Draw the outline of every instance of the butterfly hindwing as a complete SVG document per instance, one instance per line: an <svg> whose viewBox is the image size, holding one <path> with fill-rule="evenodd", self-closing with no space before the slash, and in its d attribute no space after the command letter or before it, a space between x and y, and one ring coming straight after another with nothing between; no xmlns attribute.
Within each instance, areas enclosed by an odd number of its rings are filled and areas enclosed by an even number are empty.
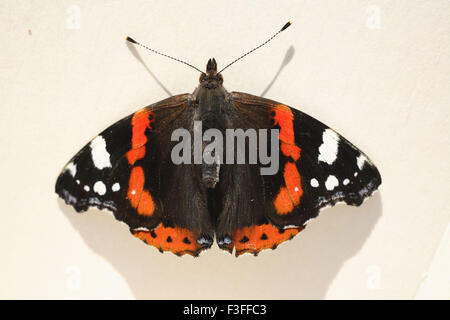
<svg viewBox="0 0 450 320"><path fill-rule="evenodd" d="M195 180L197 167L184 165L176 166L170 161L170 152L172 148L171 135L173 129L178 127L192 130L192 108L188 108L190 95L186 94L173 97L142 109L118 122L105 130L78 152L64 168L58 178L55 189L59 196L78 211L84 211L91 207L111 210L117 219L128 224L132 233L143 241L156 247L162 251L171 251L177 254L197 254L211 245L214 233L210 221L207 205L206 191ZM193 198L198 200L192 203Z"/></svg>
<svg viewBox="0 0 450 320"><path fill-rule="evenodd" d="M299 111L274 101L244 93L232 92L233 102L237 114L235 122L236 127L251 127L257 129L273 128L279 130L279 171L273 175L259 175L259 166L243 169L238 166L229 167L227 176L221 176L225 197L231 199L236 198L242 202L241 206L244 210L223 209L219 217L230 220L225 224L219 226L218 235L219 247L229 251L235 249L237 255L248 252L257 254L261 249L274 248L280 243L291 238L301 231L308 220L317 216L321 208L332 205L341 201L351 205L360 205L382 182L378 171L368 157L340 135L317 120ZM235 187L237 180L240 187Z"/></svg>

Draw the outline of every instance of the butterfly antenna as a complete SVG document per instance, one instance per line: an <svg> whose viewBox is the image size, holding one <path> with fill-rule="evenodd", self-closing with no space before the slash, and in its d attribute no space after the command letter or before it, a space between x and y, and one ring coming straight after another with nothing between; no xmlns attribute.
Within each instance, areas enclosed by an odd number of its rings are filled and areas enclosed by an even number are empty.
<svg viewBox="0 0 450 320"><path fill-rule="evenodd" d="M217 73L220 73L235 63L251 53L260 48L269 42L273 39L283 31L289 27L289 26L293 23L289 21L277 32L267 40L258 46L249 51L236 59L227 65L221 70Z"/></svg>
<svg viewBox="0 0 450 320"><path fill-rule="evenodd" d="M157 51L142 44L127 36L126 39L128 41L132 43L140 46L146 49L155 53L171 59L177 61L190 67L198 71L203 74L205 74L204 72L192 65L186 62L171 56L165 54Z"/></svg>

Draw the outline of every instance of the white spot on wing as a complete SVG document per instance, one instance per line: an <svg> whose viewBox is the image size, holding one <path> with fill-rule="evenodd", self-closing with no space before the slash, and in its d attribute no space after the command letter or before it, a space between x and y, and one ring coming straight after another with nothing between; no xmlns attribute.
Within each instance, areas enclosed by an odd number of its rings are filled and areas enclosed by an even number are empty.
<svg viewBox="0 0 450 320"><path fill-rule="evenodd" d="M368 160L363 154L359 154L361 155L357 158L357 165L360 170L362 170L363 167L365 162L369 161Z"/></svg>
<svg viewBox="0 0 450 320"><path fill-rule="evenodd" d="M93 189L94 191L100 195L104 195L106 192L106 188L105 184L101 181L98 181L94 184Z"/></svg>
<svg viewBox="0 0 450 320"><path fill-rule="evenodd" d="M66 165L65 170L68 170L72 176L73 177L75 177L77 169L75 164L72 162L70 162L70 163Z"/></svg>
<svg viewBox="0 0 450 320"><path fill-rule="evenodd" d="M323 142L319 148L319 153L318 160L328 163L330 165L336 160L338 151L339 137L336 132L328 128L324 131L322 136Z"/></svg>
<svg viewBox="0 0 450 320"><path fill-rule="evenodd" d="M319 183L317 179L313 178L314 179L311 179L310 183L312 187L317 188L319 185Z"/></svg>
<svg viewBox="0 0 450 320"><path fill-rule="evenodd" d="M116 192L120 190L120 184L116 182L116 183L113 184L111 188L113 192Z"/></svg>
<svg viewBox="0 0 450 320"><path fill-rule="evenodd" d="M282 228L284 229L297 228L300 226L296 225L287 225Z"/></svg>
<svg viewBox="0 0 450 320"><path fill-rule="evenodd" d="M350 181L349 179L344 179L343 181L343 185L348 185Z"/></svg>
<svg viewBox="0 0 450 320"><path fill-rule="evenodd" d="M92 160L96 168L101 169L108 167L111 167L110 156L106 149L106 143L104 139L100 134L99 136L92 140L90 144Z"/></svg>
<svg viewBox="0 0 450 320"><path fill-rule="evenodd" d="M325 183L326 189L330 191L334 189L339 183L337 178L333 175L329 175Z"/></svg>
<svg viewBox="0 0 450 320"><path fill-rule="evenodd" d="M84 189L86 192L89 192L90 188L87 184L86 186L85 184Z"/></svg>
<svg viewBox="0 0 450 320"><path fill-rule="evenodd" d="M149 232L150 230L148 228L144 227L139 227L132 230L135 231L144 231Z"/></svg>
<svg viewBox="0 0 450 320"><path fill-rule="evenodd" d="M295 187L294 191L297 192L299 191L299 188L297 187Z"/></svg>
<svg viewBox="0 0 450 320"><path fill-rule="evenodd" d="M131 192L132 195L135 195L136 193L135 189L134 191L133 189Z"/></svg>

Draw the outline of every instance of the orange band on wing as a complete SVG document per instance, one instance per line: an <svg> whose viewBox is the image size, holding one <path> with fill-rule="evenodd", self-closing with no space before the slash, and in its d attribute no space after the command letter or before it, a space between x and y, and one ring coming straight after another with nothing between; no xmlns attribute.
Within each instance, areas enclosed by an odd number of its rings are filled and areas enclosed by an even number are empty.
<svg viewBox="0 0 450 320"><path fill-rule="evenodd" d="M293 211L294 207L294 206L293 202L289 195L289 193L286 187L281 187L279 192L276 197L274 201L274 205L276 210L278 214L282 215L287 214Z"/></svg>
<svg viewBox="0 0 450 320"><path fill-rule="evenodd" d="M142 193L141 197L137 210L139 214L149 216L153 215L153 213L155 209L155 204L149 192L145 190Z"/></svg>
<svg viewBox="0 0 450 320"><path fill-rule="evenodd" d="M288 107L281 104L272 109L275 113L274 117L275 123L279 125L280 129L279 137L280 141L284 142L288 144L295 144L295 139L293 127L293 120L294 118L291 109Z"/></svg>
<svg viewBox="0 0 450 320"><path fill-rule="evenodd" d="M236 249L236 256L247 252L252 253L257 253L264 249L275 248L281 243L292 238L301 231L304 227L297 227L281 230L269 223L265 224L241 228L235 232L233 241Z"/></svg>
<svg viewBox="0 0 450 320"><path fill-rule="evenodd" d="M127 154L128 161L132 166L139 159L143 158L146 152L145 145L147 142L147 137L145 133L147 128L152 129L151 124L150 116L154 119L154 114L147 109L143 109L135 113L131 121L132 128L131 149Z"/></svg>
<svg viewBox="0 0 450 320"><path fill-rule="evenodd" d="M284 179L286 184L287 190L288 190L294 205L298 205L303 192L301 184L301 178L296 166L295 163L289 162L288 161L285 165L284 170Z"/></svg>
<svg viewBox="0 0 450 320"><path fill-rule="evenodd" d="M138 214L149 216L153 215L155 208L155 204L150 194L147 190L144 190L145 176L142 167L138 166L132 168L130 175L129 184L128 189L127 196L130 202L131 206L137 210Z"/></svg>
<svg viewBox="0 0 450 320"><path fill-rule="evenodd" d="M152 231L137 231L133 232L133 235L147 243L154 246L162 251L170 251L178 255L188 254L193 255L197 255L202 248L196 241L196 237L193 232L183 228L177 227L174 228L170 227L165 227L161 224Z"/></svg>
<svg viewBox="0 0 450 320"><path fill-rule="evenodd" d="M132 119L132 149L138 148L142 146L147 142L147 138L145 134L146 129L149 128L150 121L149 117L152 113L145 109L136 112Z"/></svg>
<svg viewBox="0 0 450 320"><path fill-rule="evenodd" d="M126 155L129 163L130 165L134 165L135 162L145 156L146 150L145 146L143 146L141 147L136 149L132 149L129 151L128 151Z"/></svg>
<svg viewBox="0 0 450 320"><path fill-rule="evenodd" d="M283 155L292 158L293 162L287 162L284 167L284 178L286 187L282 186L274 200L274 206L278 214L287 214L293 211L294 207L298 205L303 194L301 183L301 177L298 171L296 164L300 157L301 149L295 144L294 123L293 124L294 118L292 111L289 107L280 104L273 108L272 112L273 114L274 125L278 125L280 128L279 138L280 142L280 149Z"/></svg>
<svg viewBox="0 0 450 320"><path fill-rule="evenodd" d="M144 185L145 181L144 173L142 167L137 166L132 168L130 175L128 190L127 196L130 201L131 205L133 208L137 208Z"/></svg>
<svg viewBox="0 0 450 320"><path fill-rule="evenodd" d="M278 124L280 128L279 139L281 143L281 150L284 155L290 157L295 161L299 160L300 154L300 148L295 145L295 139L293 122L294 118L293 114L290 108L284 105L277 105L272 111L276 114L273 116L274 124Z"/></svg>
<svg viewBox="0 0 450 320"><path fill-rule="evenodd" d="M300 157L300 153L301 149L297 146L288 144L281 141L281 143L280 148L283 154L288 157L290 156L294 161L297 161Z"/></svg>

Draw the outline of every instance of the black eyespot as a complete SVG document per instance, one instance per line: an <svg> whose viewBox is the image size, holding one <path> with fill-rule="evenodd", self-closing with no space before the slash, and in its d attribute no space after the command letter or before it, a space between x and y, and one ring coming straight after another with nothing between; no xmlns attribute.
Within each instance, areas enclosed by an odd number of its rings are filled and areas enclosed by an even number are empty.
<svg viewBox="0 0 450 320"><path fill-rule="evenodd" d="M151 234L152 238L156 238L157 237L156 233L152 230L151 232L150 230L150 236Z"/></svg>
<svg viewBox="0 0 450 320"><path fill-rule="evenodd" d="M271 117L275 117L276 113L275 111L271 111L270 115Z"/></svg>
<svg viewBox="0 0 450 320"><path fill-rule="evenodd" d="M261 237L261 240L267 240L268 238L266 234L264 232Z"/></svg>
<svg viewBox="0 0 450 320"><path fill-rule="evenodd" d="M285 229L279 229L279 233L282 234L285 232Z"/></svg>
<svg viewBox="0 0 450 320"><path fill-rule="evenodd" d="M245 236L240 240L240 243L245 243L249 241L249 238Z"/></svg>
<svg viewBox="0 0 450 320"><path fill-rule="evenodd" d="M190 240L186 237L183 239L183 242L187 244L191 244Z"/></svg>
<svg viewBox="0 0 450 320"><path fill-rule="evenodd" d="M172 239L169 235L166 240L166 241L170 243L171 241L172 243Z"/></svg>
<svg viewBox="0 0 450 320"><path fill-rule="evenodd" d="M149 116L149 120L153 120L154 118L154 117L151 113Z"/></svg>

